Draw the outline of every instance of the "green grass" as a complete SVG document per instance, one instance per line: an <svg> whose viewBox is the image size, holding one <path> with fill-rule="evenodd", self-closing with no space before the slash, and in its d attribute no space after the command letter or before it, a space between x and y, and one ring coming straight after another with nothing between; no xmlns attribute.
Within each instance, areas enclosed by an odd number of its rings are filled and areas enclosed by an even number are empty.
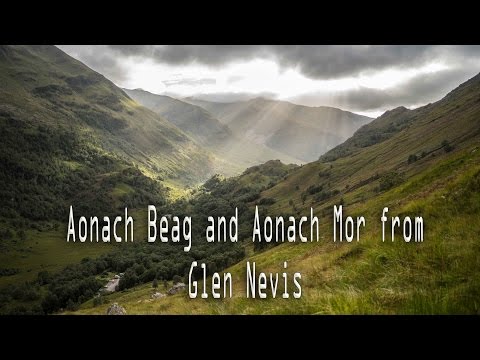
<svg viewBox="0 0 480 360"><path fill-rule="evenodd" d="M0 119L4 116L10 116L25 123L75 131L79 137L87 138L92 148L114 154L121 159L137 166L147 175L154 177L161 176L164 180L169 179L182 185L195 185L205 180L215 172L215 158L210 152L202 148L187 135L161 117L132 100L119 88L99 74L52 46L21 46L2 46L0 58L0 80L2 84L0 91L0 102L4 105L0 112ZM73 171L79 164L69 163Z"/></svg>
<svg viewBox="0 0 480 360"><path fill-rule="evenodd" d="M345 207L351 215L363 214L366 218L367 226L362 233L360 243L345 244L333 244L332 239L331 219L321 219L321 239L320 243L286 244L256 254L228 269L234 280L234 298L224 300L206 299L189 299L186 293L156 300L149 299L153 291L150 284L143 285L127 292L107 296L104 306L95 307L90 303L85 303L77 313L82 314L103 314L111 302L117 302L126 308L128 313L149 314L292 314L451 314L478 313L480 309L478 299L480 288L480 220L480 153L472 147L455 154L411 178L401 185L362 203ZM288 273L302 272L302 299L245 299L245 267L246 260L256 262L258 271L282 272L282 261L288 261ZM399 235L394 243L382 243L380 217L383 206L390 206L389 216L400 215L423 215L425 223L425 240L422 244L405 243ZM283 287L279 284L279 293Z"/></svg>
<svg viewBox="0 0 480 360"><path fill-rule="evenodd" d="M19 273L11 276L6 276L0 277L0 288L10 284L21 283L36 279L38 272L43 271L55 272L60 270L67 265L80 262L84 257L95 257L112 249L113 245L100 243L91 244L87 243L66 243L66 233L51 229L42 231L34 230L27 231L25 241L15 240L15 243L10 242L0 255L0 262L3 268L14 268L19 269Z"/></svg>
<svg viewBox="0 0 480 360"><path fill-rule="evenodd" d="M185 293L151 301L151 284L106 296L104 305L94 307L92 300L83 304L77 313L104 313L111 302L119 302L130 313L162 313L267 314L290 313L324 314L417 313L478 313L480 289L480 229L479 210L480 198L479 103L480 82L477 76L438 102L413 111L377 119L364 139L354 138L335 150L346 148L347 156L326 157L297 169L279 167L282 175L262 174L262 168L238 177L228 196L238 195L248 184L252 193L262 191L259 199L251 202L250 206L266 198L275 200L266 209L270 215L289 213L296 216L309 213L312 206L321 220L321 243L286 244L257 253L247 244L247 259L227 269L233 275L235 298L227 300L190 300ZM77 196L78 203L84 205L87 200L102 201L106 209L131 195L147 196L152 188L144 175L152 179L160 177L173 188L169 197L195 196L195 190L179 189L186 184L196 184L214 169L212 156L162 119L132 101L113 85L77 62L48 47L19 47L14 49L17 67L0 57L0 80L4 85L0 90L2 129L16 135L15 144L22 144L24 153L4 141L4 162L13 169L8 175L20 173L24 190L4 191L3 195L11 210L25 204L25 190L55 188L55 192L42 199L40 190L28 198L33 207L42 200L39 210L59 210L58 196L63 195L64 180L68 174L76 174L93 183ZM34 279L40 270L57 271L88 256L94 257L112 248L112 244L67 244L64 231L49 227L41 231L32 229L25 223L26 241L18 235L2 240L0 258L3 269L19 269L18 274L0 277L0 287ZM282 261L288 261L290 274L296 271L302 272L302 299L245 299L245 264L247 260L257 262L257 271L282 272ZM403 243L398 235L396 243L381 243L379 216L384 205L390 208L389 216L423 216L425 220L425 240L423 244ZM359 244L332 244L331 208L342 200L349 215L365 215L367 223ZM73 133L82 141L74 157L67 153L51 154L46 150L53 141L43 142L45 133L62 144L61 137ZM50 158L30 159L21 155L35 153L30 147L32 137ZM382 179L392 173L398 181L386 191L381 187ZM2 226L12 219L18 222L24 219L13 212L4 214ZM377 141L368 136L387 131L391 125L398 128ZM37 178L42 162L48 162L51 171ZM136 237L145 238L147 224L142 221ZM445 139L454 147L448 154L441 145ZM93 161L105 171L94 176ZM75 84L85 81L92 83L79 90ZM144 210L131 211L139 217L145 216ZM22 159L12 166L9 162L16 156ZM137 167L143 172L122 172ZM308 191L312 186L320 190L314 194ZM408 161L411 155L418 156L415 162ZM52 96L60 88L61 96ZM269 184L273 176L278 184ZM107 193L99 197L100 188ZM272 163L272 171L280 165ZM13 220L8 228L15 228ZM117 166L106 166L109 161Z"/></svg>
<svg viewBox="0 0 480 360"><path fill-rule="evenodd" d="M130 193L134 191L133 190L129 185L122 183L118 183L114 189L113 188L112 195L115 197L120 197Z"/></svg>

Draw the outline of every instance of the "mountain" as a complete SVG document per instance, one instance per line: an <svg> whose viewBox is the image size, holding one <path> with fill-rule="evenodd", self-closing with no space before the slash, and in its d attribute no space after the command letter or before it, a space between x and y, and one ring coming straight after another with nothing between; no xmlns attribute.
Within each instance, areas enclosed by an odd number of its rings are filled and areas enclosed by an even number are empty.
<svg viewBox="0 0 480 360"><path fill-rule="evenodd" d="M411 110L402 107L389 111L360 129L345 142L325 154L320 160L292 169L274 185L265 189L248 204L252 210L258 203L262 213L271 215L288 214L310 217L310 207L320 219L320 241L311 243L285 243L275 246L275 240L264 250L246 253L246 259L224 270L232 273L234 297L220 302L196 299L194 305L187 296L175 295L157 303L145 303L149 293L148 285L141 285L127 295L119 294L112 298L133 313L234 314L477 314L480 310L478 299L480 288L480 249L478 239L480 224L480 73L458 87L437 102ZM302 295L300 299L286 299L282 297L245 301L245 261L257 262L258 271L275 273L284 271L283 262L288 261L288 273L301 272ZM344 216L365 216L366 223L357 242L333 242L333 205L343 205ZM401 227L395 230L395 241L391 240L390 219L395 216L403 218L422 216L424 223L424 242L404 241ZM388 207L385 242L382 242L381 218L384 207ZM85 303L79 313L104 313L105 307L97 308ZM309 238L311 226L305 226L304 235ZM247 248L252 234L245 238ZM278 290L283 292L283 283Z"/></svg>
<svg viewBox="0 0 480 360"><path fill-rule="evenodd" d="M110 216L122 214L126 206L132 214L147 204L157 204L159 211L172 195L166 185L174 182L182 184L196 183L205 179L213 173L213 158L187 135L164 119L135 102L111 82L53 46L0 46L0 182L0 287L10 284L22 284L27 280L34 280L40 271L56 271L90 256L94 257L111 250L112 246L83 246L87 244L68 244L65 240L69 207L73 206L76 218L82 216Z"/></svg>
<svg viewBox="0 0 480 360"><path fill-rule="evenodd" d="M100 151L112 153L125 161L136 165L145 172L154 176L158 175L183 184L195 183L207 179L213 172L213 160L207 152L171 123L132 100L119 88L102 76L53 46L2 46L0 50L0 73L2 84L0 91L1 106L0 110L5 124L22 128L28 131L33 127L44 127L55 133L68 132L73 139L81 138Z"/></svg>
<svg viewBox="0 0 480 360"><path fill-rule="evenodd" d="M160 115L194 138L199 144L210 146L221 143L231 138L232 134L229 128L220 122L204 109L198 106L192 105L168 96L157 95L140 89L128 90L130 89L123 89L127 95L142 105Z"/></svg>
<svg viewBox="0 0 480 360"><path fill-rule="evenodd" d="M285 163L300 163L303 162L286 152L282 152L260 143L255 142L241 134L235 135L228 126L224 124L204 108L166 96L154 94L140 89L131 90L123 89L130 97L139 103L155 112L172 123L214 154L217 160L215 171L228 176L237 175L242 172L245 168L263 163L269 160L278 159Z"/></svg>
<svg viewBox="0 0 480 360"><path fill-rule="evenodd" d="M371 118L329 107L310 107L298 105L283 101L270 100L263 98L257 98L247 101L227 103L210 102L193 98L188 98L184 101L200 106L214 115L217 119L230 128L235 135L249 139L255 143L265 145L272 149L276 150L305 161L315 161L324 153L347 139L358 128L372 120Z"/></svg>
<svg viewBox="0 0 480 360"><path fill-rule="evenodd" d="M429 169L433 165L477 144L480 136L480 123L477 119L480 113L480 75L477 75L448 94L442 99L434 103L412 110L400 107L387 112L370 123L360 128L351 138L323 155L320 160L306 165L294 172L287 181L282 182L267 192L269 197L288 198L292 192L285 192L286 187L294 187L297 183L302 191L311 186L322 185L325 192L337 193L328 200L315 201L316 195L307 194L304 207L308 207L310 202L322 204L338 201L340 197L351 197L360 190L363 196L356 198L355 202L362 201L367 197L374 197L388 174L397 173L397 181L410 178Z"/></svg>
<svg viewBox="0 0 480 360"><path fill-rule="evenodd" d="M146 234L146 204L155 204L159 213L173 213L167 209L178 194L171 191L173 187L195 185L204 181L223 168L222 162L227 156L220 159L205 146L183 131L166 119L136 102L111 82L53 46L22 46L0 46L0 148L0 272L0 313L42 313L55 311L66 306L73 309L76 303L92 297L101 285L98 279L106 269L110 271L125 270L147 254L152 261L172 259L172 253L178 254L176 247L158 247L154 253L151 246L142 247ZM65 241L70 205L74 208L75 218L97 216L101 219L123 214L126 206L136 221L136 243L126 250L111 244L95 244L69 243ZM258 146L249 146L247 142L237 141L236 145L224 149L224 153L233 152L229 159L251 153L250 164L258 163L255 157ZM217 248L211 253L220 253L222 267L232 263L243 252L240 246L233 250ZM258 196L261 184L284 175L282 163L274 167L272 177L260 175L252 191ZM187 254L176 258L179 266L166 265L168 278L183 273ZM153 269L149 271L142 279L151 278ZM276 154L266 147L264 154ZM99 263L91 264L101 256Z"/></svg>

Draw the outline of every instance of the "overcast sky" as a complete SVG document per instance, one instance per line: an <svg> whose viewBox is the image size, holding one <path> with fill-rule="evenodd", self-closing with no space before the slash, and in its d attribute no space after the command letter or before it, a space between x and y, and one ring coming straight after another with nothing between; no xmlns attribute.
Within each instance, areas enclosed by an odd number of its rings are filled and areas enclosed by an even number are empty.
<svg viewBox="0 0 480 360"><path fill-rule="evenodd" d="M112 45L62 45L58 47L108 78L121 87L133 89L140 88L155 93L180 97L194 96L213 101L235 101L260 96L289 101L308 106L331 106L376 117L387 110L401 105L412 108L438 100L460 84L480 72L480 46L272 46L206 45L184 46Z"/></svg>

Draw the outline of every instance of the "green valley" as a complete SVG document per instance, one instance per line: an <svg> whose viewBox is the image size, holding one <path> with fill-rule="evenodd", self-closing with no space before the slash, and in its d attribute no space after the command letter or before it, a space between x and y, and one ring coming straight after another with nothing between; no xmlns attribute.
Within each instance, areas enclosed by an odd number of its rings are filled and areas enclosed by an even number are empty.
<svg viewBox="0 0 480 360"><path fill-rule="evenodd" d="M374 119L327 106L312 107L259 97L244 101L216 102L194 97L175 98L139 90L125 90L53 45L1 45L0 50L0 207L0 314L104 314L116 302L130 314L477 314L480 310L480 126L480 74L461 84L440 100L417 108L397 107ZM70 205L75 209L75 225L80 215L114 218L126 209L135 220L135 243L66 242ZM320 219L319 242L278 241L272 230L272 242L251 242L256 206L262 225L267 217L310 217L311 211ZM183 251L184 242L148 242L147 205L154 205L159 217L184 219L191 216L191 250ZM280 274L287 271L286 282L279 278L276 298L247 299L247 263L255 262L257 273ZM205 274L199 265L191 271L194 279L211 294L213 274L232 274L233 298L188 298L188 286L191 263L206 264ZM341 205L345 216L365 218L359 240L333 242L333 207ZM208 215L216 219L232 215L238 211L238 242L207 242ZM390 219L421 216L424 222L423 242L404 242L399 225L394 242L390 240ZM184 77L183 82L207 86L213 79ZM386 241L382 242L382 211L387 206ZM291 296L297 288L292 274L300 272L301 296ZM287 300L281 296L287 286L291 295ZM310 239L310 226L305 226L303 235ZM232 77L224 81L234 83L242 79ZM273 280L264 287L271 294ZM171 237L171 227L165 233Z"/></svg>
<svg viewBox="0 0 480 360"><path fill-rule="evenodd" d="M246 252L246 259L225 270L232 274L234 293L233 299L189 299L185 293L153 301L148 295L153 291L148 283L128 292L111 295L110 302L119 302L130 313L153 314L237 314L450 314L479 313L478 298L480 286L480 257L478 237L480 233L480 141L480 75L477 75L437 102L415 110L398 109L387 113L370 124L361 128L346 142L324 155L320 160L292 170L276 185L262 191L259 199L250 202L250 207L264 199L273 199L260 207L269 214L294 213L308 216L311 207L322 216L321 228L322 238L319 243L287 244ZM288 261L288 271L302 273L302 297L298 299L245 299L245 261L255 261L261 271L280 272L284 261ZM422 215L425 221L425 238L423 243L382 242L380 217L385 206L390 208L389 216ZM334 243L332 239L332 204L343 204L346 213L352 216L365 215L367 226L358 243ZM105 306L95 307L87 301L77 313L92 314L105 312ZM247 250L251 243L249 235L245 242Z"/></svg>

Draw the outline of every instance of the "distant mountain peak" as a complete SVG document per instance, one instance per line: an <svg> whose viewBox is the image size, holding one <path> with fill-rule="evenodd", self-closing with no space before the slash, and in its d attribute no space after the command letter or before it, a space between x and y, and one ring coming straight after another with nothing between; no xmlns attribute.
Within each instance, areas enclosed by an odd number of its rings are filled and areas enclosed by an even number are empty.
<svg viewBox="0 0 480 360"><path fill-rule="evenodd" d="M409 109L403 106L400 106L393 109L389 110L388 110L379 117L382 117L396 115L398 115L407 111L409 111Z"/></svg>

